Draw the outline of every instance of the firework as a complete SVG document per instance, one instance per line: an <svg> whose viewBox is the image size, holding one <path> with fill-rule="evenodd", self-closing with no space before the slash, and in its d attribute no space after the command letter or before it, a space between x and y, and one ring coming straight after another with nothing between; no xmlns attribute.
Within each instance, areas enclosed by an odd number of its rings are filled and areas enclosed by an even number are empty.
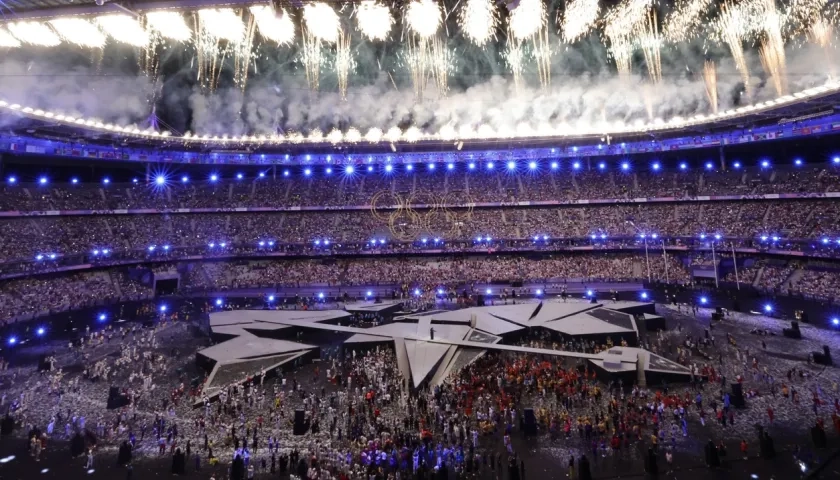
<svg viewBox="0 0 840 480"><path fill-rule="evenodd" d="M399 127L393 126L386 132L384 136L385 140L393 143L395 142L399 142L402 136L402 132Z"/></svg>
<svg viewBox="0 0 840 480"><path fill-rule="evenodd" d="M270 40L280 45L289 45L294 41L295 35L295 26L289 13L283 10L275 10L268 6L262 5L250 6L250 11L255 18L259 32L263 38Z"/></svg>
<svg viewBox="0 0 840 480"><path fill-rule="evenodd" d="M652 5L652 0L626 0L607 12L604 19L605 23L604 34L608 40L608 49L616 64L619 76L625 77L630 75L633 49L633 42L632 38L640 23L644 22Z"/></svg>
<svg viewBox="0 0 840 480"><path fill-rule="evenodd" d="M423 39L427 39L435 35L442 21L442 13L440 7L432 0L413 0L407 7L405 17L409 29L419 37Z"/></svg>
<svg viewBox="0 0 840 480"><path fill-rule="evenodd" d="M318 2L307 4L303 10L303 17L308 35L319 41L330 43L334 43L338 41L341 31L340 19L334 9L327 4Z"/></svg>
<svg viewBox="0 0 840 480"><path fill-rule="evenodd" d="M55 18L48 22L64 41L86 48L102 48L106 42L106 37L97 27L87 20L78 17Z"/></svg>
<svg viewBox="0 0 840 480"><path fill-rule="evenodd" d="M478 46L483 46L491 39L495 37L495 31L499 23L498 12L492 0L466 0L466 2L459 12L458 17L459 23L465 36Z"/></svg>
<svg viewBox="0 0 840 480"><path fill-rule="evenodd" d="M0 28L0 48L16 48L21 46L20 41L10 34L6 29Z"/></svg>
<svg viewBox="0 0 840 480"><path fill-rule="evenodd" d="M563 41L567 43L573 43L591 31L597 21L600 10L599 0L573 0L567 4L562 18L562 29Z"/></svg>
<svg viewBox="0 0 840 480"><path fill-rule="evenodd" d="M712 113L715 114L718 112L718 99L716 67L714 61L706 61L704 65L703 74L705 86L706 94L712 109Z"/></svg>
<svg viewBox="0 0 840 480"><path fill-rule="evenodd" d="M510 31L514 39L521 41L537 35L546 23L546 9L541 0L521 0L518 7L510 12L509 27Z"/></svg>
<svg viewBox="0 0 840 480"><path fill-rule="evenodd" d="M342 132L335 127L326 137L327 141L335 145L342 142L344 138L344 136Z"/></svg>
<svg viewBox="0 0 840 480"><path fill-rule="evenodd" d="M349 72L356 66L352 56L350 35L347 33L340 33L336 47L335 67L338 78L339 91L342 99L346 99Z"/></svg>
<svg viewBox="0 0 840 480"><path fill-rule="evenodd" d="M116 41L137 47L143 47L149 44L150 40L149 32L144 29L136 18L127 15L116 14L112 15L106 15L97 17L95 21L103 31Z"/></svg>
<svg viewBox="0 0 840 480"><path fill-rule="evenodd" d="M387 38L394 22L394 19L388 7L378 3L374 0L362 0L356 13L358 29L366 37L370 40L375 40L382 41Z"/></svg>
<svg viewBox="0 0 840 480"><path fill-rule="evenodd" d="M783 96L787 91L786 58L784 48L784 42L781 31L787 19L776 8L774 0L764 0L763 20L764 32L762 43L759 50L760 59L765 71L770 77L778 96Z"/></svg>
<svg viewBox="0 0 840 480"><path fill-rule="evenodd" d="M403 137L404 140L410 143L415 143L423 138L423 134L419 128L415 126L410 127L404 132Z"/></svg>
<svg viewBox="0 0 840 480"><path fill-rule="evenodd" d="M436 84L439 96L445 96L448 91L448 81L449 75L452 69L452 57L445 41L437 37L433 37L430 43L430 66L431 72Z"/></svg>
<svg viewBox="0 0 840 480"><path fill-rule="evenodd" d="M747 96L751 97L752 93L749 70L747 65L743 47L743 43L749 36L753 30L750 24L750 9L746 8L746 4L740 4L734 7L728 1L720 6L721 11L713 25L713 30L721 42L728 45L737 69L741 75Z"/></svg>
<svg viewBox="0 0 840 480"><path fill-rule="evenodd" d="M203 9L198 11L199 19L201 23L201 28L204 33L218 40L224 40L234 44L238 44L244 41L245 37L246 29L241 17L237 12L232 9L223 8L225 9Z"/></svg>
<svg viewBox="0 0 840 480"><path fill-rule="evenodd" d="M368 143L378 143L382 140L383 136L383 131L376 127L369 129L364 138Z"/></svg>
<svg viewBox="0 0 840 480"><path fill-rule="evenodd" d="M170 11L156 11L148 12L145 16L148 27L163 37L176 41L185 42L189 40L192 36L192 32L181 13Z"/></svg>
<svg viewBox="0 0 840 480"><path fill-rule="evenodd" d="M362 140L362 136L359 130L354 127L349 128L344 137L345 141L351 143L357 143Z"/></svg>
<svg viewBox="0 0 840 480"><path fill-rule="evenodd" d="M38 22L13 22L8 25L9 32L20 42L36 46L51 47L57 46L61 43L61 39L50 28L43 24Z"/></svg>
<svg viewBox="0 0 840 480"><path fill-rule="evenodd" d="M819 46L824 49L827 49L831 44L833 37L833 25L823 17L819 17L810 27L808 33L809 41Z"/></svg>
<svg viewBox="0 0 840 480"><path fill-rule="evenodd" d="M551 71L551 46L548 35L548 29L544 26L533 39L534 49L534 55L536 60L540 82L543 88L548 87L550 83Z"/></svg>
<svg viewBox="0 0 840 480"><path fill-rule="evenodd" d="M301 60L304 66L305 77L309 86L310 90L315 91L319 90L320 80L320 70L324 61L321 42L306 30L302 40Z"/></svg>
<svg viewBox="0 0 840 480"><path fill-rule="evenodd" d="M672 11L665 18L663 32L663 36L669 41L674 43L687 41L695 37L700 31L704 22L704 17L712 4L712 0L679 0Z"/></svg>
<svg viewBox="0 0 840 480"><path fill-rule="evenodd" d="M521 43L511 39L509 39L506 45L505 51L503 55L509 67L513 77L515 87L517 91L521 88L524 68L525 56L525 52Z"/></svg>
<svg viewBox="0 0 840 480"><path fill-rule="evenodd" d="M639 23L637 38L645 59L651 81L655 84L661 83L662 78L661 59L661 50L662 40L659 32L656 13L654 9L648 14L647 21Z"/></svg>

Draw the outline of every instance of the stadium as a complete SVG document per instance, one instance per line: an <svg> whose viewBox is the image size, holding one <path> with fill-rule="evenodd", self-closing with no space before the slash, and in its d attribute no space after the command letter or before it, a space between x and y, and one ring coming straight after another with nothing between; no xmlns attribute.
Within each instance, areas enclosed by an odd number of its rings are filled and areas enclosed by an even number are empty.
<svg viewBox="0 0 840 480"><path fill-rule="evenodd" d="M840 127L836 4L818 0L677 1L626 0L302 1L8 0L0 3L0 364L0 478L148 478L168 472L196 478L506 478L805 478L835 478L840 450L840 374L831 355L840 350Z"/></svg>

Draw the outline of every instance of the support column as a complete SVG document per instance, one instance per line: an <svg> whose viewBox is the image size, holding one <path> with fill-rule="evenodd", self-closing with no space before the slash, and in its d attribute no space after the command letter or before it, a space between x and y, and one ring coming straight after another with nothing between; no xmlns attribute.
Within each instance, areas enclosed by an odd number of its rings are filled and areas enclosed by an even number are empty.
<svg viewBox="0 0 840 480"><path fill-rule="evenodd" d="M727 170L726 161L723 145L719 146L719 156L720 168L723 172Z"/></svg>

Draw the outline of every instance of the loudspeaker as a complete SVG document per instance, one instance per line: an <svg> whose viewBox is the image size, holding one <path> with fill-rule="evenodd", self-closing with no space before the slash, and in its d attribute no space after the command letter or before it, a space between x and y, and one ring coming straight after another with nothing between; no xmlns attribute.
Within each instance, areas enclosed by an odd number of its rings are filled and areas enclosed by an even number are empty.
<svg viewBox="0 0 840 480"><path fill-rule="evenodd" d="M791 328L787 328L783 329L783 335L788 338L801 339L801 333L799 327L799 323L796 321L791 321Z"/></svg>
<svg viewBox="0 0 840 480"><path fill-rule="evenodd" d="M723 317L724 316L720 313L714 312L711 315L711 319L715 321L722 321Z"/></svg>
<svg viewBox="0 0 840 480"><path fill-rule="evenodd" d="M534 410L530 408L524 410L523 419L523 433L527 436L537 436L537 423L535 415Z"/></svg>
<svg viewBox="0 0 840 480"><path fill-rule="evenodd" d="M833 363L830 352L830 348L824 344L823 348L823 352L813 352L814 363L822 365L830 366L834 364Z"/></svg>
<svg viewBox="0 0 840 480"><path fill-rule="evenodd" d="M294 418L293 435L303 435L307 432L307 427L305 421L305 414L303 410L296 410Z"/></svg>
<svg viewBox="0 0 840 480"><path fill-rule="evenodd" d="M475 297L476 302L476 306L483 307L481 306L485 306L485 299L484 295L478 294Z"/></svg>
<svg viewBox="0 0 840 480"><path fill-rule="evenodd" d="M731 391L730 402L733 407L738 408L745 408L746 406L745 400L743 395L742 384L740 383L731 383Z"/></svg>

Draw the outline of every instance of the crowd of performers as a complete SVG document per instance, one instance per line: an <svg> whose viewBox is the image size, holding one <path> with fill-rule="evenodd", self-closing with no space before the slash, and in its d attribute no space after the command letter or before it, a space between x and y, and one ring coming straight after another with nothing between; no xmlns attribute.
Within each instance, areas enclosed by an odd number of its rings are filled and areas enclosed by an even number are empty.
<svg viewBox="0 0 840 480"><path fill-rule="evenodd" d="M692 369L698 382L676 391L663 384L650 389L618 383L603 384L584 363L517 352L487 352L446 378L440 386L415 390L401 374L393 348L384 345L367 349L323 348L318 363L304 367L294 364L285 370L262 371L251 377L237 379L216 392L205 392L183 372L192 359L181 356L177 348L191 348L183 339L188 330L184 325L165 322L152 328L124 327L86 334L85 339L51 358L39 376L23 371L4 374L4 411L26 432L31 454L38 461L51 440L69 440L73 454L85 458L84 467L91 468L100 452L118 452L118 461L129 469L133 458L172 456L174 473L226 466L231 479L240 480L258 474L293 474L306 479L359 478L457 478L486 475L514 479L523 478L527 464L516 446L525 429L525 407L533 407L534 419L550 441L574 446L563 461L571 478L590 479L590 466L606 456L629 459L642 455L649 470L657 471L660 458L670 463L674 451L689 433L689 419L705 425L708 416L723 425L741 421L719 384L726 384L720 369L708 364ZM102 399L91 401L86 395L108 389L105 379L123 382L126 405L108 411ZM657 338L655 346L665 354L674 354L682 346ZM303 432L295 432L295 411L304 411ZM73 374L62 367L81 359L85 368ZM581 350L605 348L600 345L575 344ZM783 385L779 397L795 396ZM840 430L840 418L834 413L832 420ZM753 362L756 375L766 372ZM526 340L545 346L544 339Z"/></svg>

